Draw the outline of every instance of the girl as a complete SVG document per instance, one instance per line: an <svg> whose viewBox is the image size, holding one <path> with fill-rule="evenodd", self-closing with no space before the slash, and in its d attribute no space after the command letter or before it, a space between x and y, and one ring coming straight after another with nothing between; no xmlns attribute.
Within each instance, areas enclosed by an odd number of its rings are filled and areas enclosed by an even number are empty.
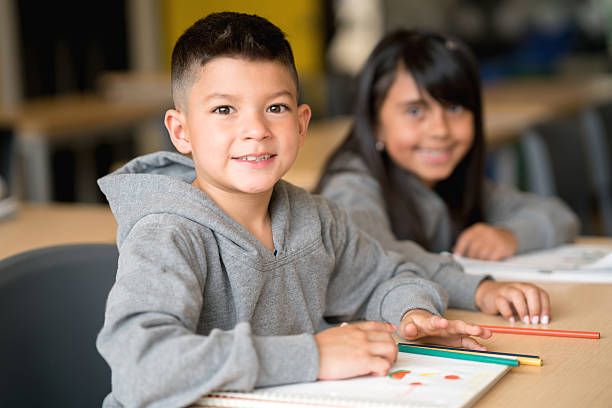
<svg viewBox="0 0 612 408"><path fill-rule="evenodd" d="M361 72L358 81L354 126L346 140L333 154L327 164L316 191L342 204L359 225L389 249L404 252L412 248L408 241L414 241L431 252L451 251L474 258L497 260L528 250L552 247L573 239L578 229L577 219L568 208L557 199L539 197L485 180L483 175L484 143L479 75L475 58L462 42L438 34L400 29L385 36L374 49ZM531 311L531 304L546 303L544 291L532 285L513 283L497 283L490 280L482 282L475 288L445 286L452 298L455 290L465 295L475 289L476 306L491 313L500 312L512 321L511 305L523 320L535 322L541 320ZM483 299L506 299L504 306L485 309L478 304L479 293L484 287L493 290ZM529 303L530 319L525 315L525 302Z"/></svg>

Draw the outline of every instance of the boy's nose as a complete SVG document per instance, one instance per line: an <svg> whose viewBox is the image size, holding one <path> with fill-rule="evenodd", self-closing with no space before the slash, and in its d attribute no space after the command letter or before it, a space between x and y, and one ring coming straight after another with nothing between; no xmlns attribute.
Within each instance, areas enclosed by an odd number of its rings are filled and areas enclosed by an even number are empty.
<svg viewBox="0 0 612 408"><path fill-rule="evenodd" d="M254 114L248 116L245 121L243 127L243 131L242 133L245 140L251 139L256 140L262 140L270 136L270 132L266 123L265 118L261 115Z"/></svg>

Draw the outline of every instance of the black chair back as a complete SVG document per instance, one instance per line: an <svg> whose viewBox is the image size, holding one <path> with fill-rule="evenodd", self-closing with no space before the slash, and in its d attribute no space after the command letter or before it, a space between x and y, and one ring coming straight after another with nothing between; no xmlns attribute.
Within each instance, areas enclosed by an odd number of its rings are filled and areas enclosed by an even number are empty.
<svg viewBox="0 0 612 408"><path fill-rule="evenodd" d="M80 244L49 247L25 252L0 261L0 326L2 330L0 337L0 382L3 386L3 391L0 395L0 407L88 407L101 406L102 400L110 391L111 370L95 349L96 336L103 324L106 299L115 278L118 258L117 247L113 244Z"/></svg>

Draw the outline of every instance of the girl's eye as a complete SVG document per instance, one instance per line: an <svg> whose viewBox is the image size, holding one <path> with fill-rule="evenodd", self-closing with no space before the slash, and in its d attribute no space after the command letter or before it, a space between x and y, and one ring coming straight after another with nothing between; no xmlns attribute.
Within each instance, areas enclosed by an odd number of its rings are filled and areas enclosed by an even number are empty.
<svg viewBox="0 0 612 408"><path fill-rule="evenodd" d="M212 111L215 113L221 114L223 115L227 115L236 111L230 106L219 106Z"/></svg>
<svg viewBox="0 0 612 408"><path fill-rule="evenodd" d="M289 109L286 105L280 104L274 104L267 108L267 112L276 113L281 113L286 111Z"/></svg>
<svg viewBox="0 0 612 408"><path fill-rule="evenodd" d="M411 107L406 110L406 111L408 115L415 117L417 117L421 115L423 110L421 109L423 108L415 107Z"/></svg>
<svg viewBox="0 0 612 408"><path fill-rule="evenodd" d="M463 112L464 108L463 106L455 104L454 104L447 106L447 111L451 113L459 113Z"/></svg>

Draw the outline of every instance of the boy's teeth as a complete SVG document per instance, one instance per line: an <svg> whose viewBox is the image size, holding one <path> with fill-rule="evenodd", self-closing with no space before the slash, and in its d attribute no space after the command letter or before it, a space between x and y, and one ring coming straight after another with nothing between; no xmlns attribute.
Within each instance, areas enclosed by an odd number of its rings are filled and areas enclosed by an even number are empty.
<svg viewBox="0 0 612 408"><path fill-rule="evenodd" d="M268 155L263 155L261 156L245 156L240 158L240 160L249 161L261 161L269 159L272 156Z"/></svg>

